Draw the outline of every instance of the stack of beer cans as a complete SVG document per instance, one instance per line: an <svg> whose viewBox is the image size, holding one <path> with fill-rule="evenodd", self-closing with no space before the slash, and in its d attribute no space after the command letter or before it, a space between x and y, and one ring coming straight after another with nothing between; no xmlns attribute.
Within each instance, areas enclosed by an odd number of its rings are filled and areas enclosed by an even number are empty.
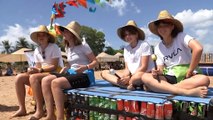
<svg viewBox="0 0 213 120"><path fill-rule="evenodd" d="M171 120L174 112L180 112L178 111L185 112L192 116L196 116L202 119L206 117L207 105L202 103L199 103L183 101L174 100L163 102L165 103L154 103L150 102L140 101L121 99L117 99L100 96L75 93L70 93L66 96L68 96L68 106L66 109L66 120L143 120L147 119L166 120Z"/></svg>

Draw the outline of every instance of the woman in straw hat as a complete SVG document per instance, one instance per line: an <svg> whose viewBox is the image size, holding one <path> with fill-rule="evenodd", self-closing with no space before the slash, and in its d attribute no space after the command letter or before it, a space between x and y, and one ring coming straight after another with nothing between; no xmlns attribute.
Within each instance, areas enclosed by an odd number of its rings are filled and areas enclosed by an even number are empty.
<svg viewBox="0 0 213 120"><path fill-rule="evenodd" d="M55 41L54 37L49 33L47 27L43 25L39 26L38 30L30 34L31 39L39 46L34 50L34 58L35 66L28 68L28 71L25 73L18 74L15 79L15 84L16 92L19 104L19 110L12 117L26 115L25 100L25 85L31 86L32 88L34 98L36 99L37 105L36 113L30 118L40 118L43 114L43 99L41 90L40 81L43 77L48 75L48 72L51 72L56 71L57 66L63 67L63 63L61 55L61 52L58 46L54 43Z"/></svg>
<svg viewBox="0 0 213 120"><path fill-rule="evenodd" d="M53 120L55 119L54 108L53 103L55 102L56 107L57 111L57 120L63 120L64 118L64 100L63 95L64 97L63 89L69 89L76 88L87 87L91 84L91 80L89 76L84 72L87 71L92 71L92 67L93 69L97 63L97 62L96 58L88 44L84 44L82 43L82 39L80 37L80 31L81 27L79 23L75 21L71 21L66 27L60 26L59 27L61 32L63 36L65 46L65 50L67 54L67 59L68 65L61 70L59 74L53 74L46 77L42 79L42 88L46 106L47 114L46 118L45 119L49 120ZM71 74L67 73L68 68L73 73Z"/></svg>
<svg viewBox="0 0 213 120"><path fill-rule="evenodd" d="M129 89L130 90L136 89L134 88L138 86L140 87L142 83L141 82L141 75L146 72L150 72L153 67L153 63L150 57L151 53L152 55L151 47L148 42L144 41L145 37L144 31L137 27L135 21L131 20L129 20L126 25L119 28L118 27L117 33L119 37L123 40L128 43L128 45L124 47L124 52L125 68L123 73L120 78L118 78L112 74L111 74L109 70L106 70L102 71L102 77L106 80L117 86Z"/></svg>
<svg viewBox="0 0 213 120"><path fill-rule="evenodd" d="M199 73L198 64L200 60L203 48L199 42L194 38L187 34L183 33L183 27L182 23L178 20L173 18L171 14L168 11L164 10L159 13L158 19L149 23L149 28L151 32L160 37L161 41L155 48L155 53L157 56L157 61L158 69L152 71L152 74L145 74L142 76L142 80L147 87L152 91L159 92L175 94L191 96L196 96L205 97L207 94L207 88L210 82L208 77ZM158 75L161 81L159 83L156 79Z"/></svg>

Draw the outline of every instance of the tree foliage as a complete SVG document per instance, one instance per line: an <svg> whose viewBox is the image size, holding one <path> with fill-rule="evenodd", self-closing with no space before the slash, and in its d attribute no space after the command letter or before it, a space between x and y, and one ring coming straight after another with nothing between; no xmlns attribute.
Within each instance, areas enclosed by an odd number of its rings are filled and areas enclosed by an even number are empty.
<svg viewBox="0 0 213 120"><path fill-rule="evenodd" d="M81 37L84 37L86 41L89 45L93 51L95 55L96 55L102 52L105 46L105 34L103 32L99 31L97 31L97 30L86 26L82 26L81 29Z"/></svg>
<svg viewBox="0 0 213 120"><path fill-rule="evenodd" d="M13 52L14 47L11 45L13 44L8 41L10 40L6 40L2 41L2 43L0 44L3 48L2 54L3 53L8 54Z"/></svg>
<svg viewBox="0 0 213 120"><path fill-rule="evenodd" d="M16 42L16 50L22 48L29 48L30 45L29 44L26 39L27 38L21 37L17 39L19 40L17 41Z"/></svg>

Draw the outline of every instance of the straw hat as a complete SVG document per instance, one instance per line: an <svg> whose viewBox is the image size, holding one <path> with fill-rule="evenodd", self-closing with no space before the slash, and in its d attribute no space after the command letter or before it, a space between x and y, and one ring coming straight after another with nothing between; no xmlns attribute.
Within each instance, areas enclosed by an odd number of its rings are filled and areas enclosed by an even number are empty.
<svg viewBox="0 0 213 120"><path fill-rule="evenodd" d="M142 29L141 31L141 29L137 27L137 25L134 20L129 20L126 25L117 29L117 33L119 37L123 40L122 36L121 35L123 29L127 27L131 26L135 28L136 28L137 32L138 30L139 38L140 40L144 40L145 39L145 35L143 31Z"/></svg>
<svg viewBox="0 0 213 120"><path fill-rule="evenodd" d="M80 42L82 41L81 36L80 38L81 27L79 23L75 21L70 22L67 26L63 27L65 26L59 26L61 30L61 28L62 28L66 29L75 35Z"/></svg>
<svg viewBox="0 0 213 120"><path fill-rule="evenodd" d="M49 36L50 37L49 40L50 43L54 43L55 41L55 37L51 34L49 32L46 26L44 25L40 25L37 31L36 31L32 33L31 34L30 36L32 40L36 43L38 43L37 40L38 42L37 34L40 33L47 33Z"/></svg>
<svg viewBox="0 0 213 120"><path fill-rule="evenodd" d="M183 26L181 22L179 20L175 19L174 18L167 10L164 10L160 12L158 16L157 20L150 22L148 26L151 32L157 35L159 35L158 31L157 30L157 26L155 24L156 22L161 21L167 21L173 24L177 30L178 32L182 32L183 30Z"/></svg>

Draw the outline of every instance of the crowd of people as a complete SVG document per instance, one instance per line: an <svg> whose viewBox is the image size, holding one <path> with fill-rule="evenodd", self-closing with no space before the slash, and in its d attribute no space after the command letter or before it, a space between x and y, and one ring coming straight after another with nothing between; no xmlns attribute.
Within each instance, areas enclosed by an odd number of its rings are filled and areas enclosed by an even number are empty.
<svg viewBox="0 0 213 120"><path fill-rule="evenodd" d="M145 40L145 34L143 30L139 28L134 20L129 20L126 25L122 26L117 29L117 33L120 39L128 43L128 45L124 47L124 57L125 67L122 74L119 74L120 78L110 73L110 70L103 70L101 74L104 80L108 81L114 85L131 90L140 89L147 91L189 96L206 97L210 81L208 77L201 74L198 65L203 49L202 45L193 37L183 32L184 28L181 22L173 17L168 11L164 10L159 12L159 14L156 20L153 21L148 24L149 30L154 34L158 36L161 40L155 47L153 50L148 41ZM33 92L33 96L36 102L36 112L28 120L38 120L44 116L43 103L46 107L46 120L64 120L64 97L63 90L76 88L89 87L94 80L94 74L90 75L98 62L93 52L87 43L83 43L80 35L81 25L76 21L71 21L67 26L59 26L59 29L63 37L63 42L67 56L68 64L64 66L62 61L60 48L55 43L55 38L49 32L45 25L41 25L37 31L31 33L30 37L38 46L34 52L34 56L36 65L34 67L30 67L26 73L21 73L16 76L15 85L19 105L19 109L11 116L16 117L26 115L27 111L25 107L25 85L31 86ZM156 63L152 59L153 51L157 58ZM54 103L56 108L57 114L54 113Z"/></svg>

